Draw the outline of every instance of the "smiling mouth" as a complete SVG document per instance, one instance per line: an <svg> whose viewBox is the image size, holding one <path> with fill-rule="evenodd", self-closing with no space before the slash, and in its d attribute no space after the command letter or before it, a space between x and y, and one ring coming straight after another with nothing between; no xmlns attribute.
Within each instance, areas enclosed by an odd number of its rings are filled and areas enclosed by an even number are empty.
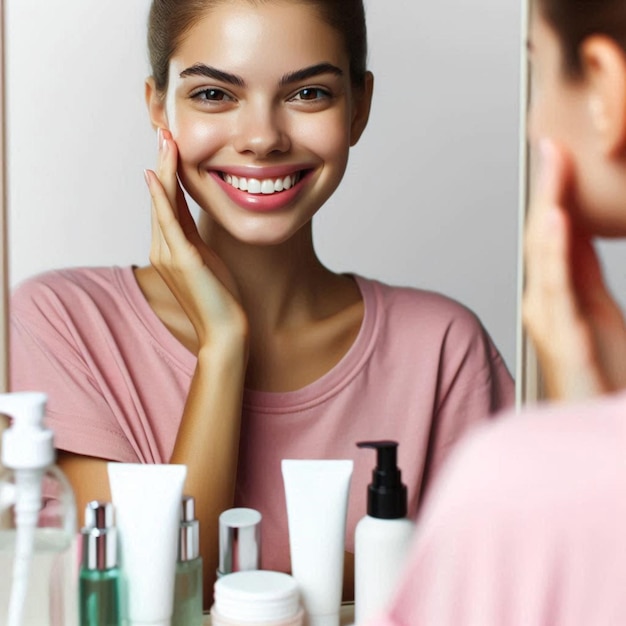
<svg viewBox="0 0 626 626"><path fill-rule="evenodd" d="M297 184L302 178L304 171L299 171L283 177L263 179L247 178L231 175L224 172L220 172L221 178L228 184L235 188L250 194L260 194L269 195L288 190Z"/></svg>

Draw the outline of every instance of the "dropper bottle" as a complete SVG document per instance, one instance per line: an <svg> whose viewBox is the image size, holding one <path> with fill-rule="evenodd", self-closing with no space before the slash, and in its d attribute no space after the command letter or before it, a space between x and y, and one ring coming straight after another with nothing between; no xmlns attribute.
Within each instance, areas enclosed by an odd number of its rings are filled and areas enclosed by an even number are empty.
<svg viewBox="0 0 626 626"><path fill-rule="evenodd" d="M414 531L414 521L407 519L407 489L401 480L401 472L397 466L397 451L398 443L394 441L373 441L356 443L359 448L372 448L377 450L377 464L372 474L372 482L368 487L367 515L358 522L355 532L355 625L367 622L383 610L395 587L402 569Z"/></svg>
<svg viewBox="0 0 626 626"><path fill-rule="evenodd" d="M85 526L80 530L83 539L82 554L82 562L79 579L79 600L80 626L122 626L121 578L117 552L117 534L114 522L114 508L112 503L93 500L88 503L85 510Z"/></svg>
<svg viewBox="0 0 626 626"><path fill-rule="evenodd" d="M195 501L192 496L184 495L181 502L181 518L179 532L178 558L176 568L173 615L171 622L172 626L201 626L203 621L203 583L202 560L199 551L199 522L195 516Z"/></svg>

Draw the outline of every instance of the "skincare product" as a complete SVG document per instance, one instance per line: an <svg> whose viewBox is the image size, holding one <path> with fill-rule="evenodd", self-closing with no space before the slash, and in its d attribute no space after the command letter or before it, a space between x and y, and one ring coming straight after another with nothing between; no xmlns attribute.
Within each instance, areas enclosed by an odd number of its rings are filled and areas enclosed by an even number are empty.
<svg viewBox="0 0 626 626"><path fill-rule="evenodd" d="M261 568L261 513L254 509L248 508L233 508L222 512L219 518L219 565L217 574L218 578L224 575L239 571L256 570Z"/></svg>
<svg viewBox="0 0 626 626"><path fill-rule="evenodd" d="M195 502L193 496L184 496L181 503L181 512L178 547L178 555L175 578L174 607L172 622L172 626L201 626L203 619L203 588L202 561L199 551L199 522L195 517Z"/></svg>
<svg viewBox="0 0 626 626"><path fill-rule="evenodd" d="M357 443L358 447L377 449L377 464L373 472L373 479L368 488L367 515L358 522L355 532L355 623L360 624L366 622L376 616L384 607L395 587L403 566L414 532L414 522L407 518L407 488L401 481L401 472L397 466L397 441L375 441Z"/></svg>
<svg viewBox="0 0 626 626"><path fill-rule="evenodd" d="M300 604L298 586L294 578L285 573L259 570L237 572L222 576L214 585L214 604L211 610L211 626L303 626L304 613Z"/></svg>
<svg viewBox="0 0 626 626"><path fill-rule="evenodd" d="M91 501L85 507L85 525L81 530L82 540L82 563L79 580L79 604L80 626L121 626L122 622L120 589L120 573L117 556L117 534L115 526L113 505L108 502Z"/></svg>
<svg viewBox="0 0 626 626"><path fill-rule="evenodd" d="M340 612L342 595L345 536L348 496L353 467L352 460L282 460L282 469L286 498L292 573L298 584L309 626L339 626Z"/></svg>
<svg viewBox="0 0 626 626"><path fill-rule="evenodd" d="M127 613L130 626L170 626L173 612L174 587L180 519L180 509L186 472L185 465L108 463L108 471L113 502L115 507L119 537L120 563L124 575L128 599Z"/></svg>
<svg viewBox="0 0 626 626"><path fill-rule="evenodd" d="M76 626L78 612L77 586L76 521L75 500L68 481L56 465L52 431L44 427L43 422L47 398L46 394L33 392L0 393L0 413L12 417L12 424L2 435L2 464L5 468L0 477L0 626Z"/></svg>

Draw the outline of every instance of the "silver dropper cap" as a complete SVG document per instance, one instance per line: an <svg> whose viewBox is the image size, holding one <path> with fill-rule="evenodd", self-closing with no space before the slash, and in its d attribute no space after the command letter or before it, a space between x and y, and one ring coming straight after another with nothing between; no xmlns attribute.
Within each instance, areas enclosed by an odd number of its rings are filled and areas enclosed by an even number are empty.
<svg viewBox="0 0 626 626"><path fill-rule="evenodd" d="M117 533L114 523L114 508L112 503L93 500L87 504L85 510L85 526L80 530L83 537L82 566L89 570L95 570L104 571L117 566Z"/></svg>
<svg viewBox="0 0 626 626"><path fill-rule="evenodd" d="M251 508L232 508L222 513L219 518L219 563L218 576L240 571L261 569L261 513Z"/></svg>
<svg viewBox="0 0 626 626"><path fill-rule="evenodd" d="M193 496L183 496L181 503L181 521L179 531L178 562L190 561L199 557L199 522L195 517L195 502Z"/></svg>

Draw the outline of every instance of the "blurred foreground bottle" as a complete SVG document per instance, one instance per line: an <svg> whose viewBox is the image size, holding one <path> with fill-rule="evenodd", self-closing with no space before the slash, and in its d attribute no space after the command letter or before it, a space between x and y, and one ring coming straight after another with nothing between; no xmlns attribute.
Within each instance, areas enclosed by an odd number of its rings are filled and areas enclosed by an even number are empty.
<svg viewBox="0 0 626 626"><path fill-rule="evenodd" d="M5 467L0 475L0 593L0 626L76 626L78 612L77 589L78 569L76 547L76 514L74 497L68 481L56 465L52 431L43 426L47 395L35 392L0 393L0 413L13 418L9 427L3 432L1 464Z"/></svg>

